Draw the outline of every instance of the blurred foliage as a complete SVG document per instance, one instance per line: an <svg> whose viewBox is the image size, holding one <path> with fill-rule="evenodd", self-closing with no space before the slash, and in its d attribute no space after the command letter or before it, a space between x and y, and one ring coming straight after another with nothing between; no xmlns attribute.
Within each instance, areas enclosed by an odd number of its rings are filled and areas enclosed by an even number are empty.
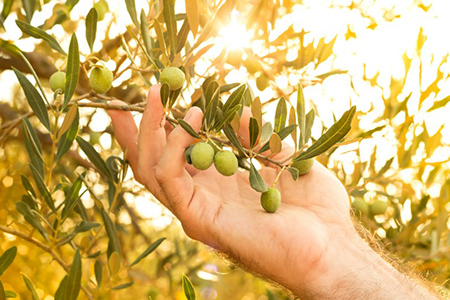
<svg viewBox="0 0 450 300"><path fill-rule="evenodd" d="M28 203L34 192L24 190L22 182L28 179L37 192L26 151L36 152L25 126L10 126L14 120L31 110L11 68L30 75L30 70L14 46L19 46L35 71L47 94L51 95L47 80L56 70L69 68L65 57L51 39L36 39L20 32L14 20L18 20L53 35L63 50L67 50L73 33L77 33L81 56L80 76L74 94L100 106L115 98L139 108L145 100L147 87L157 82L155 69L170 64L184 68L189 82L173 112L181 117L189 105L203 106L201 84L212 75L222 87L241 81L248 81L247 98L259 96L268 117L275 111L274 102L283 96L290 109L295 103L298 82L303 86L307 109L314 108L319 117L314 122L312 137L316 141L343 112L356 104L357 110L350 134L339 149L333 148L317 159L335 172L349 190L359 220L378 237L392 255L412 264L418 271L446 287L450 274L448 266L450 240L448 225L450 185L449 166L449 121L442 115L448 115L448 50L432 52L436 39L429 40L430 28L426 21L408 29L407 36L414 35L414 45L390 45L398 36L379 46L396 58L359 56L357 43L386 32L386 28L412 15L411 11L427 20L439 15L438 5L406 0L403 4L377 4L373 1L254 1L175 1L174 12L170 13L171 0L151 1L140 11L142 4L129 0L118 2L102 0L96 4L98 19L95 42L86 41L85 33L92 2L70 0L66 1L3 1L0 53L0 83L8 90L0 103L0 202L0 225L4 228L13 228L46 245L69 266L75 256L75 249L82 249L82 284L100 299L184 299L183 273L191 280L199 299L289 299L287 295L216 257L204 246L190 240L181 232L179 224L146 190L132 179L104 110L79 106L79 137L95 146L91 149L79 141L59 160L46 183L57 206L63 203L78 177L83 181L81 201L60 228L59 238L48 243L41 229L32 227L16 209L16 202ZM20 298L29 299L31 294L21 274L31 279L41 299L52 299L66 273L50 253L12 234L0 234L1 253L17 245L17 257L0 278L6 290L13 290ZM113 88L104 95L91 94L87 73L95 57L105 62L114 74ZM55 160L54 138L36 118L30 117L30 123L42 148L43 161ZM96 225L84 232L74 232L81 221L107 225L108 215L116 225L120 259L113 258L112 231ZM341 15L337 22L346 31L326 32L306 15L311 15L332 26L325 17ZM132 269L128 266L152 244L162 237L166 238L157 249ZM106 162L104 167L91 162L94 148ZM42 223L43 218L32 215L48 231L56 225ZM239 38L239 30L248 31L248 42ZM130 282L135 283L123 290L110 289ZM100 269L103 275L101 289L97 289ZM389 69L390 64L401 65L396 73ZM110 214L100 210L113 204ZM80 300L87 296L81 291Z"/></svg>

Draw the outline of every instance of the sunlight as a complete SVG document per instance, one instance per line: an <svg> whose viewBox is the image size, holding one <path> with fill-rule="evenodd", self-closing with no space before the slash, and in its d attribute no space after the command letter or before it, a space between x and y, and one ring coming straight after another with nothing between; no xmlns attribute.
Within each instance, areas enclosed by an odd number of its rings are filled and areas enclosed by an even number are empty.
<svg viewBox="0 0 450 300"><path fill-rule="evenodd" d="M252 32L248 31L244 23L239 21L239 13L234 9L231 13L231 20L229 24L220 30L219 36L217 42L221 44L222 48L226 48L229 50L241 48L249 47L251 43L250 43L253 36Z"/></svg>

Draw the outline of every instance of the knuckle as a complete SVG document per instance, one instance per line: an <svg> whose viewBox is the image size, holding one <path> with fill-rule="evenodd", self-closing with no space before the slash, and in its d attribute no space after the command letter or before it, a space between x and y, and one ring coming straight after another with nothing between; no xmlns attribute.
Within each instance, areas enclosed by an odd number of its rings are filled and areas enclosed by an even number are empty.
<svg viewBox="0 0 450 300"><path fill-rule="evenodd" d="M156 181L160 184L164 183L166 180L167 182L168 174L162 167L158 166L155 170L155 177Z"/></svg>

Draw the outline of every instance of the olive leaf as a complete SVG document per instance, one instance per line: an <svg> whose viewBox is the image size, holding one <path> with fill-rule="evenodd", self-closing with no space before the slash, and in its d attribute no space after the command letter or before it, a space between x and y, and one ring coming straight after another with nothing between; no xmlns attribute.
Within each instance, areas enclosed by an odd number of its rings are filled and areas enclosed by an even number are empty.
<svg viewBox="0 0 450 300"><path fill-rule="evenodd" d="M199 17L197 0L186 0L185 3L187 19L189 23L191 30L192 33L194 37L197 35L199 23Z"/></svg>
<svg viewBox="0 0 450 300"><path fill-rule="evenodd" d="M127 10L131 19L136 27L137 28L139 28L139 24L137 16L135 0L125 0Z"/></svg>
<svg viewBox="0 0 450 300"><path fill-rule="evenodd" d="M22 272L22 276L26 286L28 290L31 294L32 298L32 300L38 300L40 299L35 289L34 285L30 279L24 274Z"/></svg>
<svg viewBox="0 0 450 300"><path fill-rule="evenodd" d="M171 53L174 54L176 49L177 43L177 26L174 8L174 2L176 1L168 0L163 0L163 12L164 20L166 25L169 42L170 47L171 49Z"/></svg>
<svg viewBox="0 0 450 300"><path fill-rule="evenodd" d="M109 240L108 254L110 255L112 252L116 252L121 255L121 249L119 239L117 233L116 228L108 213L103 209L102 208L101 213L105 227Z"/></svg>
<svg viewBox="0 0 450 300"><path fill-rule="evenodd" d="M254 166L252 162L250 165L249 180L251 187L255 190L259 192L264 192L268 189L263 179L256 168Z"/></svg>
<svg viewBox="0 0 450 300"><path fill-rule="evenodd" d="M66 79L65 86L64 100L63 107L65 107L71 99L75 91L78 82L80 65L80 60L78 43L77 38L75 34L73 34L69 45L69 51L67 61Z"/></svg>
<svg viewBox="0 0 450 300"><path fill-rule="evenodd" d="M282 148L282 143L281 139L277 133L273 133L270 138L269 141L269 146L271 153L275 154L281 152Z"/></svg>
<svg viewBox="0 0 450 300"><path fill-rule="evenodd" d="M293 180L297 181L296 180L298 179L299 175L299 171L298 169L293 167L289 167L288 169L287 167L287 171L288 171L291 173Z"/></svg>
<svg viewBox="0 0 450 300"><path fill-rule="evenodd" d="M146 51L150 56L152 52L151 53L152 48L148 22L147 17L145 14L144 10L141 10L140 19L140 27L141 35L144 45Z"/></svg>
<svg viewBox="0 0 450 300"><path fill-rule="evenodd" d="M129 287L135 283L133 281L131 282L126 283L113 287L112 290L119 290L124 289L128 287Z"/></svg>
<svg viewBox="0 0 450 300"><path fill-rule="evenodd" d="M76 300L80 291L81 286L82 268L81 257L79 252L77 249L68 274L62 299L69 300Z"/></svg>
<svg viewBox="0 0 450 300"><path fill-rule="evenodd" d="M74 103L70 108L66 115L62 124L57 134L57 139L59 140L64 133L70 128L75 119L78 114L78 104L76 103Z"/></svg>
<svg viewBox="0 0 450 300"><path fill-rule="evenodd" d="M0 280L0 300L6 300L6 296L3 284Z"/></svg>
<svg viewBox="0 0 450 300"><path fill-rule="evenodd" d="M292 125L296 125L297 123L296 119L296 115L294 107L291 106L289 113L288 122L289 126ZM293 130L291 133L291 138L293 139L295 146L295 152L298 148L297 134L297 130Z"/></svg>
<svg viewBox="0 0 450 300"><path fill-rule="evenodd" d="M17 248L18 247L14 246L5 251L0 258L0 276L2 275L11 264L14 260L17 252Z"/></svg>
<svg viewBox="0 0 450 300"><path fill-rule="evenodd" d="M21 30L23 32L34 38L41 39L45 40L50 46L52 48L60 53L64 55L67 55L56 40L56 39L51 36L41 29L34 27L31 25L25 22L19 20L15 20L17 25Z"/></svg>
<svg viewBox="0 0 450 300"><path fill-rule="evenodd" d="M102 159L100 155L94 148L91 144L80 137L77 137L76 139L79 145L83 151L98 170L98 171L104 175L109 178L111 178L111 174L109 170L106 165L105 161Z"/></svg>
<svg viewBox="0 0 450 300"><path fill-rule="evenodd" d="M284 128L286 123L287 115L287 108L286 101L284 97L281 97L281 98L278 103L276 109L274 124L274 132L278 132Z"/></svg>
<svg viewBox="0 0 450 300"><path fill-rule="evenodd" d="M306 136L305 129L306 119L305 114L306 116L305 107L305 101L303 92L302 88L300 84L298 84L297 99L297 111L298 123L300 130L300 139L298 143L300 149L306 143L305 134Z"/></svg>
<svg viewBox="0 0 450 300"><path fill-rule="evenodd" d="M169 84L164 82L165 83L162 83L160 90L160 96L163 107L166 108L166 106L168 102L170 94L170 88Z"/></svg>
<svg viewBox="0 0 450 300"><path fill-rule="evenodd" d="M22 184L26 190L27 191L34 197L36 197L36 193L30 182L27 177L26 177L22 174L21 173L21 178Z"/></svg>
<svg viewBox="0 0 450 300"><path fill-rule="evenodd" d="M86 40L90 48L91 52L93 52L93 47L95 40L97 31L97 27L98 15L97 11L95 8L91 8L88 14L87 13L85 24L86 22Z"/></svg>
<svg viewBox="0 0 450 300"><path fill-rule="evenodd" d="M31 164L35 166L39 174L43 177L44 175L44 161L42 155L42 149L39 141L35 132L27 118L22 119L22 125L24 136L24 141L28 154L30 158Z"/></svg>
<svg viewBox="0 0 450 300"><path fill-rule="evenodd" d="M58 145L57 152L55 158L55 162L59 161L63 156L70 148L77 135L78 131L79 119L79 113L77 108L75 116L70 126L65 133L63 133L59 140Z"/></svg>
<svg viewBox="0 0 450 300"><path fill-rule="evenodd" d="M4 26L4 22L8 16L11 10L12 6L14 0L5 0L3 3L3 7L0 16L0 22L2 26ZM195 1L197 0L193 0Z"/></svg>
<svg viewBox="0 0 450 300"><path fill-rule="evenodd" d="M235 132L231 125L226 125L225 127L224 125L223 131L230 142L238 149L241 154L246 156L246 153L243 147L239 141L238 137L237 137Z"/></svg>
<svg viewBox="0 0 450 300"><path fill-rule="evenodd" d="M251 117L249 121L249 126L250 144L250 148L254 148L259 137L259 127L257 119Z"/></svg>
<svg viewBox="0 0 450 300"><path fill-rule="evenodd" d="M177 38L177 44L176 53L180 53L186 44L187 38L190 31L190 27L188 21L188 19L185 19L179 32Z"/></svg>
<svg viewBox="0 0 450 300"><path fill-rule="evenodd" d="M340 119L333 125L310 147L304 152L298 155L294 160L295 161L303 160L317 156L331 148L334 145L344 138L351 128L351 123L356 111L356 106L352 106L348 111L344 113Z"/></svg>
<svg viewBox="0 0 450 300"><path fill-rule="evenodd" d="M131 263L129 267L131 267L135 265L154 251L165 239L165 237L164 237L162 238L161 238L156 241L149 246L147 248L142 254Z"/></svg>
<svg viewBox="0 0 450 300"><path fill-rule="evenodd" d="M314 109L312 109L306 114L305 121L305 130L304 139L304 143L308 143L309 139L310 141L312 128L314 121L315 117L315 113Z"/></svg>
<svg viewBox="0 0 450 300"><path fill-rule="evenodd" d="M63 221L64 221L75 207L80 197L79 193L83 182L81 177L84 175L79 175L72 185L70 189L67 194L67 196L64 202L64 207L61 213L62 222Z"/></svg>
<svg viewBox="0 0 450 300"><path fill-rule="evenodd" d="M98 287L100 287L102 282L103 272L103 270L102 263L98 260L97 259L94 265L94 271L97 284Z"/></svg>
<svg viewBox="0 0 450 300"><path fill-rule="evenodd" d="M224 114L225 114L234 107L242 103L242 98L247 88L248 87L244 84L242 84L235 90L233 92L227 100L223 107L223 110Z"/></svg>
<svg viewBox="0 0 450 300"><path fill-rule="evenodd" d="M187 276L185 275L183 275L182 280L182 284L185 296L186 296L187 300L195 300L196 298L196 296L194 288L191 282Z"/></svg>
<svg viewBox="0 0 450 300"><path fill-rule="evenodd" d="M39 192L45 202L52 211L56 213L56 208L54 204L54 202L51 195L44 182L44 180L41 176L38 170L31 164L29 166Z"/></svg>
<svg viewBox="0 0 450 300"><path fill-rule="evenodd" d="M16 69L17 68L12 67L15 74L18 79L21 86L25 94L28 103L33 111L44 126L50 131L50 124L46 106L44 101L41 96L36 89L26 77L26 76Z"/></svg>
<svg viewBox="0 0 450 300"><path fill-rule="evenodd" d="M220 87L220 94L227 92L241 85L240 83L230 83L232 84L227 84Z"/></svg>
<svg viewBox="0 0 450 300"><path fill-rule="evenodd" d="M33 213L28 204L24 202L20 201L21 202L16 202L16 209L19 213L23 215L26 221L40 232L43 237L48 241L48 236L46 231L42 225Z"/></svg>
<svg viewBox="0 0 450 300"><path fill-rule="evenodd" d="M188 133L193 137L199 139L201 139L201 136L191 127L189 123L188 123L182 119L178 119L178 122L181 127Z"/></svg>

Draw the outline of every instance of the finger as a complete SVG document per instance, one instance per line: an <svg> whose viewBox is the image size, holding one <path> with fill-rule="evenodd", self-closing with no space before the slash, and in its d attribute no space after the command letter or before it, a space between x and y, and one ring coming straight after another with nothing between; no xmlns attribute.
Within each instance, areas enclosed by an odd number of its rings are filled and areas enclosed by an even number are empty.
<svg viewBox="0 0 450 300"><path fill-rule="evenodd" d="M133 173L137 173L138 155L138 146L137 148L138 130L136 124L130 111L112 110L108 110L108 113L112 121L116 139L123 150L127 149L127 158L133 171ZM127 105L126 103L118 100L114 100L109 103L111 105Z"/></svg>
<svg viewBox="0 0 450 300"><path fill-rule="evenodd" d="M192 178L186 170L186 162L184 158L184 152L185 148L191 145L195 140L192 136L185 131L182 127L178 125L169 136L160 161L156 169L155 176L171 209L175 213L181 207L188 207L194 191L194 186ZM189 110L184 119L188 122L195 131L200 131L202 120L202 113L199 108L194 107Z"/></svg>
<svg viewBox="0 0 450 300"><path fill-rule="evenodd" d="M164 125L164 108L162 105L160 98L160 85L155 85L150 88L148 95L146 107L140 124L138 143L138 147L139 163L138 170L141 176L147 178L151 177L151 171L158 163L163 151L165 145L166 135Z"/></svg>

